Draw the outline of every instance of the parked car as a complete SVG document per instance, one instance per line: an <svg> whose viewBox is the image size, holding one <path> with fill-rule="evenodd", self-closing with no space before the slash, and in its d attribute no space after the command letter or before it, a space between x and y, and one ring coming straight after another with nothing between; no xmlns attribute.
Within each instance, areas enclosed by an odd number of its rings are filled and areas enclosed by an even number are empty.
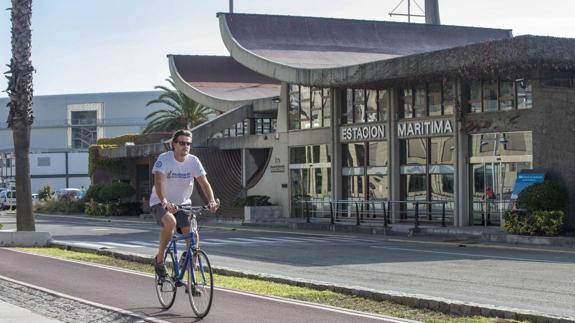
<svg viewBox="0 0 575 323"><path fill-rule="evenodd" d="M0 192L0 209L2 210L11 209L15 209L16 207L16 191L14 190L5 190Z"/></svg>
<svg viewBox="0 0 575 323"><path fill-rule="evenodd" d="M82 198L84 194L85 193L81 190L77 188L64 188L56 191L56 196L59 200L60 199L65 196L66 196L73 200L78 200Z"/></svg>

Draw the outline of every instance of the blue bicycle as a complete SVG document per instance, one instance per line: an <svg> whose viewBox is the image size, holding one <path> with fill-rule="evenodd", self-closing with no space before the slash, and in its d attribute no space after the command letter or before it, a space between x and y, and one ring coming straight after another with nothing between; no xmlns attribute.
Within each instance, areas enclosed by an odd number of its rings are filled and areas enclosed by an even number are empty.
<svg viewBox="0 0 575 323"><path fill-rule="evenodd" d="M197 225L196 216L208 209L208 206L197 207L183 206L179 206L178 209L186 212L190 218L190 232L187 236L178 234L173 236L168 245L165 252L164 262L168 273L168 277L161 277L156 275L155 280L156 290L159 301L163 308L167 309L171 307L175 300L178 287L184 287L187 294L193 311L199 319L206 316L211 308L213 296L213 274L210 262L206 253L199 248L196 238ZM177 241L187 240L190 241L186 251L182 255L178 260Z"/></svg>

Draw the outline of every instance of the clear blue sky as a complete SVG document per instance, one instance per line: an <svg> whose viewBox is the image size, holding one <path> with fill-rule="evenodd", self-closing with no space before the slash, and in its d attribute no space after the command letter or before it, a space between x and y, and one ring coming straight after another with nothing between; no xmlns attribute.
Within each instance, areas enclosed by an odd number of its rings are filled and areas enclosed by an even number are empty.
<svg viewBox="0 0 575 323"><path fill-rule="evenodd" d="M164 79L169 76L166 54L207 54L226 55L227 51L221 41L215 12L228 11L228 0L34 0L32 60L36 71L34 85L36 95L99 92L140 91L152 90L155 85L164 84ZM544 1L528 0L439 0L441 20L442 24L489 27L512 29L515 35L530 34L575 38L575 0L548 0ZM388 14L401 0L294 0L286 1L252 0L235 0L234 11L239 12L350 18L373 20L398 20L406 18L391 19ZM3 73L10 58L10 27L9 12L2 9L10 7L11 0L0 0L0 65ZM0 81L0 90L6 89L6 80L2 77ZM422 7L426 0L416 0Z"/></svg>

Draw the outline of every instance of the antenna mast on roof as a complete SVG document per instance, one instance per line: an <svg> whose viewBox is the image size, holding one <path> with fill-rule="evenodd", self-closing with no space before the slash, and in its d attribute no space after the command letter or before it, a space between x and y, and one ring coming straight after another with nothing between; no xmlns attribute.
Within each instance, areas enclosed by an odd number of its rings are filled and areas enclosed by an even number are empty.
<svg viewBox="0 0 575 323"><path fill-rule="evenodd" d="M418 4L416 0L407 0L407 14L403 13L396 13L396 11L405 1L406 0L401 0L400 2L389 14L390 17L395 16L408 16L408 20L409 24L411 21L411 17L425 17L425 12L423 8ZM419 9L422 14L412 14L411 11L411 3L412 1Z"/></svg>

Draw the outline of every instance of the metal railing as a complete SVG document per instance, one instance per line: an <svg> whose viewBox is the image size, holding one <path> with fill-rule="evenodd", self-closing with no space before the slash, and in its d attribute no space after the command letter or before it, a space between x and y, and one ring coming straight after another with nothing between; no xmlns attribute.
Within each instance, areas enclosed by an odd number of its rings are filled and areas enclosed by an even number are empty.
<svg viewBox="0 0 575 323"><path fill-rule="evenodd" d="M292 213L295 217L305 219L306 223L315 222L325 222L329 221L332 224L340 224L374 226L380 226L387 227L391 222L391 211L393 207L399 215L398 222L402 222L413 223L415 228L422 224L446 226L453 223L454 216L453 201L448 200L430 201L399 201L377 200L339 200L319 199L309 198L309 199L294 201L292 205Z"/></svg>
<svg viewBox="0 0 575 323"><path fill-rule="evenodd" d="M492 200L489 199L485 200L476 200L472 202L473 212L473 224L486 226L491 225L500 225L502 222L502 218L505 211L512 209L512 200Z"/></svg>

